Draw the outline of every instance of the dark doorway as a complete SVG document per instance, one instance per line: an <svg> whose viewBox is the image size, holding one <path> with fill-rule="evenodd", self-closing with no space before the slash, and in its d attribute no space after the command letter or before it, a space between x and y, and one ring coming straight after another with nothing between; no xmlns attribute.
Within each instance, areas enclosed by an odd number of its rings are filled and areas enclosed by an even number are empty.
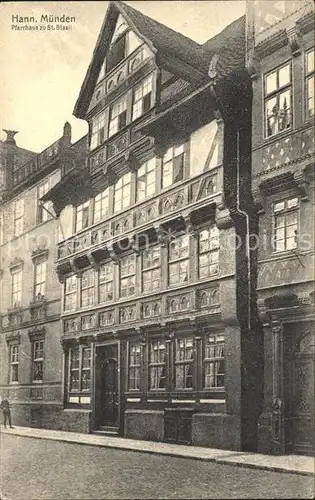
<svg viewBox="0 0 315 500"><path fill-rule="evenodd" d="M118 361L118 343L96 347L95 378L95 429L104 431L118 433L119 429L119 387L118 374L119 370Z"/></svg>

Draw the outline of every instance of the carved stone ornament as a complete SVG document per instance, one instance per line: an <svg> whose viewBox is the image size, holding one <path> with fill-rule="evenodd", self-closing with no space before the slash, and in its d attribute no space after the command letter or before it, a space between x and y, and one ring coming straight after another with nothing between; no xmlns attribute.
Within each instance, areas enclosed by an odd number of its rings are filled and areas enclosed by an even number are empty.
<svg viewBox="0 0 315 500"><path fill-rule="evenodd" d="M288 27L286 31L288 39L288 43L291 50L293 56L298 56L301 52L301 37L299 32L297 26L293 27L289 28Z"/></svg>
<svg viewBox="0 0 315 500"><path fill-rule="evenodd" d="M90 264L92 268L96 269L97 271L100 267L100 263L96 261L96 260L92 252L90 251L87 252L87 257Z"/></svg>
<svg viewBox="0 0 315 500"><path fill-rule="evenodd" d="M44 338L46 333L46 331L45 327L34 327L28 331L28 333L30 340L33 340L39 338Z"/></svg>
<svg viewBox="0 0 315 500"><path fill-rule="evenodd" d="M23 268L24 264L24 263L23 259L19 258L20 257L15 257L9 264L9 268L10 272L14 271L15 268Z"/></svg>

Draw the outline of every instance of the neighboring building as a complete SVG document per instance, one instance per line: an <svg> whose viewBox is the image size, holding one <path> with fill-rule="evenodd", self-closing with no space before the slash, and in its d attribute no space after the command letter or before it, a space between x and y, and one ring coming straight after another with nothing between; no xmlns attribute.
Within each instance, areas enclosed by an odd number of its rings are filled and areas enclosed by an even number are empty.
<svg viewBox="0 0 315 500"><path fill-rule="evenodd" d="M74 112L74 116L89 121L88 166L69 172L43 199L52 201L65 231L65 240L59 243L56 263L58 276L64 287L62 303L62 339L64 351L64 404L70 430L117 433L128 437L190 443L220 448L256 450L257 420L262 411L262 331L256 320L255 295L255 252L251 258L245 235L256 230L251 199L251 81L245 69L245 17L240 18L202 46L120 2L111 1Z"/></svg>
<svg viewBox="0 0 315 500"><path fill-rule="evenodd" d="M314 44L314 3L306 0L273 2L260 0L259 2L249 1L247 7L248 58L247 65L253 81L253 114L252 118L253 170L252 192L258 208L260 240L258 262L258 300L259 314L264 326L265 375L264 380L264 410L259 420L259 451L266 453L314 453L314 351L315 347L314 330Z"/></svg>
<svg viewBox="0 0 315 500"><path fill-rule="evenodd" d="M62 137L39 154L28 151L18 147L14 139L15 131L7 131L7 140L1 143L1 162L2 176L0 214L0 274L0 395L8 397L12 404L13 422L17 425L54 427L53 420L63 408L62 401L62 350L60 344L60 312L61 290L54 268L56 252L58 222L54 217L52 205L49 201L41 205L40 198L60 180L62 172L75 167L74 160L85 156L85 138L71 147L71 126L66 122Z"/></svg>

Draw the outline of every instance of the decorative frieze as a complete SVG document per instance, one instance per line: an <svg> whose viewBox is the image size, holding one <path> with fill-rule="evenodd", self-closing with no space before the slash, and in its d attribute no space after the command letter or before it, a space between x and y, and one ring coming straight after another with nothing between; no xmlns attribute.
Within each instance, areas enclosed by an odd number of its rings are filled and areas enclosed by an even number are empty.
<svg viewBox="0 0 315 500"><path fill-rule="evenodd" d="M64 334L68 334L75 333L77 330L77 318L72 318L64 320L63 324L64 326Z"/></svg>
<svg viewBox="0 0 315 500"><path fill-rule="evenodd" d="M187 311L187 310L191 309L191 293L186 293L188 294L181 294L177 296L168 297L167 300L167 313L169 314L173 314L179 312Z"/></svg>
<svg viewBox="0 0 315 500"><path fill-rule="evenodd" d="M125 323L133 321L135 321L137 315L136 312L136 305L131 305L126 307L120 308L119 313L119 319L120 323Z"/></svg>
<svg viewBox="0 0 315 500"><path fill-rule="evenodd" d="M212 287L212 288L200 290L198 292L198 307L201 309L208 309L209 307L213 307L220 306L220 293L218 288L216 288Z"/></svg>
<svg viewBox="0 0 315 500"><path fill-rule="evenodd" d="M143 319L147 318L156 317L160 315L161 315L161 299L156 299L158 300L150 301L141 304L141 316Z"/></svg>
<svg viewBox="0 0 315 500"><path fill-rule="evenodd" d="M115 312L114 310L110 310L108 311L104 311L99 313L99 326L109 326L114 324L115 320Z"/></svg>
<svg viewBox="0 0 315 500"><path fill-rule="evenodd" d="M86 330L92 329L96 327L96 315L94 314L90 314L86 315L83 315L81 318L81 328L83 331Z"/></svg>

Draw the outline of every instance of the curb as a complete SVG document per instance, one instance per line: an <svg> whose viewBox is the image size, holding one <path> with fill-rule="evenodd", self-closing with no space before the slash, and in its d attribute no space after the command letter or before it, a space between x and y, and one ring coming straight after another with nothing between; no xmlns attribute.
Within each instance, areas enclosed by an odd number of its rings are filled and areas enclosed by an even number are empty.
<svg viewBox="0 0 315 500"><path fill-rule="evenodd" d="M274 472L301 475L311 477L315 477L315 471L313 472L294 469L291 470L280 466L271 466L242 462L232 462L225 458L205 457L182 454L179 452L170 452L162 450L159 451L155 450L130 448L123 445L118 445L106 443L103 444L99 443L74 441L69 438L42 436L36 436L26 435L18 432L10 433L5 432L4 434L33 439L56 441L70 444L114 449L127 451L135 453L146 453L156 455L162 455L166 456L200 461L219 464L217 465L227 465L237 467L255 469ZM235 455L235 452L231 452L231 456Z"/></svg>

